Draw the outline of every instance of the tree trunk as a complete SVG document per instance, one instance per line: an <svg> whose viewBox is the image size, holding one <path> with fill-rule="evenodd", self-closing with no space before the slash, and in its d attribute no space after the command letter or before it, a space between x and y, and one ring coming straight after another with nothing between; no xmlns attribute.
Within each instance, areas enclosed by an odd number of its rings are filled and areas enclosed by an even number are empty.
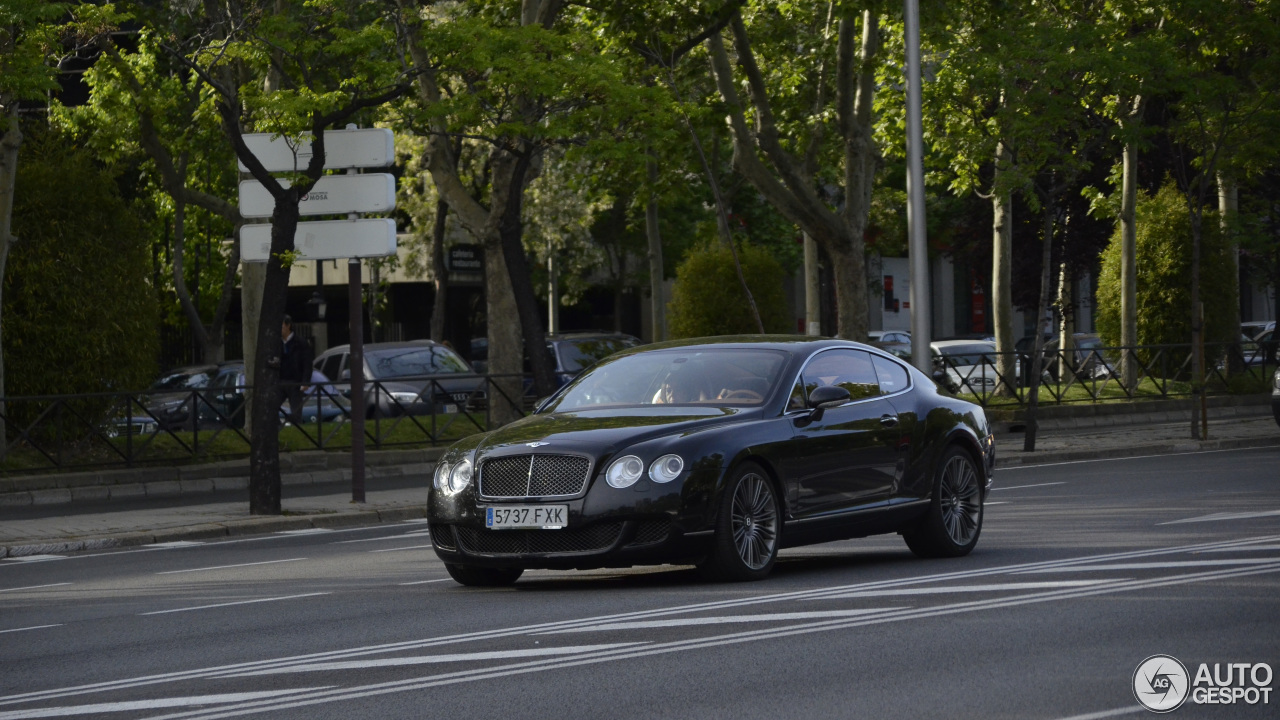
<svg viewBox="0 0 1280 720"><path fill-rule="evenodd" d="M807 232L803 234L804 249L805 313L806 326L805 334L811 336L821 336L821 304L819 258L819 252L817 244Z"/></svg>
<svg viewBox="0 0 1280 720"><path fill-rule="evenodd" d="M523 194L529 178L534 149L528 148L519 157L512 157L506 152L501 153L500 162L495 161L494 182L505 184L506 191L495 195L495 211L501 210L498 232L508 273L511 290L514 295L526 351L533 371L534 388L537 398L551 395L556 389L554 363L547 348L544 329L538 311L538 303L522 241L522 218Z"/></svg>
<svg viewBox="0 0 1280 720"><path fill-rule="evenodd" d="M1226 240L1226 248L1231 260L1231 273L1228 296L1229 304L1229 327L1236 329L1232 334L1232 346L1228 349L1227 366L1231 373L1239 373L1244 371L1243 358L1239 342L1241 317L1240 276L1240 255L1236 233L1236 223L1238 216L1238 186L1233 178L1220 170L1217 175L1219 218L1220 226Z"/></svg>
<svg viewBox="0 0 1280 720"><path fill-rule="evenodd" d="M6 398L5 372L3 348L3 291L7 261L11 247L16 241L12 234L12 217L15 201L18 154L23 140L17 110L17 102L7 98L0 98L0 108L9 108L7 128L0 138L0 399ZM7 407L0 401L0 458L4 455L7 445L7 429L4 417L7 413Z"/></svg>
<svg viewBox="0 0 1280 720"><path fill-rule="evenodd" d="M1059 379L1070 382L1075 380L1078 368L1074 351L1075 315L1075 302L1073 290L1074 280L1067 263L1062 262L1059 269L1059 284L1058 305L1061 315L1059 339L1059 352L1056 361Z"/></svg>
<svg viewBox="0 0 1280 720"><path fill-rule="evenodd" d="M994 191L991 197L993 208L992 313L997 353L996 371L998 376L994 392L998 395L1010 397L1015 394L1016 382L1015 341L1013 323L1013 310L1011 294L1012 216L1012 193L1001 187L1001 179L1010 161L1008 149L1002 143L997 146L994 186Z"/></svg>
<svg viewBox="0 0 1280 720"><path fill-rule="evenodd" d="M1130 393L1137 392L1139 363L1134 348L1137 344L1136 248L1137 156L1137 146L1134 140L1124 145L1123 156L1122 197L1120 217L1121 231L1121 265L1120 269L1121 299L1120 316L1121 322L1120 343L1122 347L1120 361L1121 384ZM1135 114L1140 106L1139 101L1135 101Z"/></svg>
<svg viewBox="0 0 1280 720"><path fill-rule="evenodd" d="M445 250L444 246L448 208L447 202L441 197L436 204L436 211L432 234L432 260L434 291L434 298L430 323L431 339L436 342L443 342L445 338L445 330L448 284L448 272L445 266Z"/></svg>
<svg viewBox="0 0 1280 720"><path fill-rule="evenodd" d="M658 201L653 186L658 182L659 174L656 160L650 155L647 160L647 171L650 187L646 204L645 225L647 241L647 255L650 277L651 313L652 323L651 342L660 342L666 338L665 301L664 293L665 285L665 277L663 251L659 225Z"/></svg>
<svg viewBox="0 0 1280 720"><path fill-rule="evenodd" d="M290 268L282 263L282 255L294 249L294 239L299 217L299 194L296 188L289 188L283 198L277 198L272 218L271 251L266 263L254 366L253 385L258 398L251 409L255 431L251 440L250 469L250 515L278 515L281 511L281 487L279 453L280 366L282 351L281 329L287 297Z"/></svg>
<svg viewBox="0 0 1280 720"><path fill-rule="evenodd" d="M259 320L261 316L266 275L266 264L243 262L239 265L241 269L241 323L242 355L245 365L245 376L250 384L249 390L245 395L245 433L251 440L256 436L255 413L256 379ZM267 432L274 432L275 423L267 425Z"/></svg>
<svg viewBox="0 0 1280 720"><path fill-rule="evenodd" d="M1043 219L1042 262L1034 341L1032 345L1032 355L1029 361L1029 389L1024 440L1024 451L1029 452L1035 451L1038 426L1038 400L1043 368L1044 344L1043 320L1048 311L1050 291L1050 268L1056 209L1054 201L1051 199L1044 203Z"/></svg>
<svg viewBox="0 0 1280 720"><path fill-rule="evenodd" d="M1205 398L1205 376L1203 342L1203 309L1200 296L1202 232L1202 214L1192 207L1190 215L1192 235L1191 282L1191 318L1192 392L1193 408L1191 424L1191 438L1197 440L1207 439L1207 418L1203 413L1203 402Z"/></svg>

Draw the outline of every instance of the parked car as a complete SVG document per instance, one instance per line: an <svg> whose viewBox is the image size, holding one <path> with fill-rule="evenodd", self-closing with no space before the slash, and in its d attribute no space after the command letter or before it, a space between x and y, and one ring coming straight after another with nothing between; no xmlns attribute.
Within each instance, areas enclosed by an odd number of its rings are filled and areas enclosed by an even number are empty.
<svg viewBox="0 0 1280 720"><path fill-rule="evenodd" d="M1275 330L1276 321L1247 321L1241 323L1241 333L1251 339L1255 338L1262 333L1268 330Z"/></svg>
<svg viewBox="0 0 1280 720"><path fill-rule="evenodd" d="M892 330L877 330L868 332L869 344L902 358L910 360L912 351L911 335L908 331Z"/></svg>
<svg viewBox="0 0 1280 720"><path fill-rule="evenodd" d="M643 341L633 336L621 333L606 333L577 332L553 334L547 335L547 344L555 361L558 386L567 383L588 367L601 360L623 350L641 345Z"/></svg>
<svg viewBox="0 0 1280 720"><path fill-rule="evenodd" d="M1245 346L1245 358L1248 365L1261 364L1280 363L1280 338L1277 338L1275 323L1271 322L1269 326L1258 333Z"/></svg>
<svg viewBox="0 0 1280 720"><path fill-rule="evenodd" d="M753 336L669 342L626 350L590 367L525 419L454 443L439 460L428 495L428 519L433 548L454 580L465 585L507 585L529 568L579 569L665 563L693 563L714 579L755 580L769 575L780 548L899 531L912 551L924 557L960 557L971 551L978 541L994 465L994 440L982 408L941 394L925 375L883 351L850 341L789 336Z"/></svg>
<svg viewBox="0 0 1280 720"><path fill-rule="evenodd" d="M475 375L464 359L449 347L429 340L417 340L405 342L371 343L363 346L366 412L371 418L458 412L460 408L482 404L485 397L484 379ZM334 386L345 398L350 396L350 345L341 345L328 350L314 360L314 367L328 378L335 378Z"/></svg>
<svg viewBox="0 0 1280 720"><path fill-rule="evenodd" d="M1096 333L1073 333L1072 338L1073 351L1068 358L1059 352L1060 336L1056 334L1046 336L1043 347L1043 368L1049 378L1057 380L1062 378L1062 363L1065 359L1071 363L1070 371L1078 377L1088 379L1114 377L1116 372L1102 352L1103 342ZM1027 336L1014 343L1020 358L1026 358L1029 362L1034 349L1032 345L1035 336ZM1021 382L1028 383L1028 378L1022 377Z"/></svg>
<svg viewBox="0 0 1280 720"><path fill-rule="evenodd" d="M218 372L203 395L203 402L200 410L202 427L245 427L245 389L248 384L244 364L240 362L230 362L219 365ZM349 412L349 401L337 393L336 389L320 371L314 370L312 378L312 384L304 395L301 419L303 424L316 423L320 418L326 422L337 421ZM287 399L280 408L281 422L291 423L290 405Z"/></svg>
<svg viewBox="0 0 1280 720"><path fill-rule="evenodd" d="M199 397L196 391L201 391L208 387L218 370L218 365L204 364L176 368L161 375L137 400L142 406L134 405L117 413L112 425L115 432L124 432L126 426L132 425L132 434L148 434L162 429L171 431L194 430L197 421L193 419L193 408L199 406Z"/></svg>
<svg viewBox="0 0 1280 720"><path fill-rule="evenodd" d="M995 343L978 340L942 340L930 343L934 369L934 380L952 392L982 394L994 391L998 377L995 361L997 355ZM1020 373L1015 370L1015 377L1008 379L1015 382Z"/></svg>

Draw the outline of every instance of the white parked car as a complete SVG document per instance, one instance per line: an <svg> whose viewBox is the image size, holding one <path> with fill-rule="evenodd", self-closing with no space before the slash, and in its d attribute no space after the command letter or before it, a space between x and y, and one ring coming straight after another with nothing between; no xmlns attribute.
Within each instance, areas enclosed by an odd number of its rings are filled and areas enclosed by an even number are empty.
<svg viewBox="0 0 1280 720"><path fill-rule="evenodd" d="M934 359L935 379L954 392L984 394L994 391L999 377L995 365L997 355L995 342L977 340L943 340L930 343L931 353ZM1019 375L1018 368L1008 380L1015 384Z"/></svg>

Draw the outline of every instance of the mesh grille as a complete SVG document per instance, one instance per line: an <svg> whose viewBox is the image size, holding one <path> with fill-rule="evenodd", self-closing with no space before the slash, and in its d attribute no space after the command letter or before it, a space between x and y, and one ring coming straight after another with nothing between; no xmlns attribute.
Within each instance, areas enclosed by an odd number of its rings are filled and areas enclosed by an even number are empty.
<svg viewBox="0 0 1280 720"><path fill-rule="evenodd" d="M615 544L622 530L622 523L601 523L581 528L557 530L512 530L498 531L459 527L457 531L459 542L467 552L483 554L573 554L607 550Z"/></svg>
<svg viewBox="0 0 1280 720"><path fill-rule="evenodd" d="M484 497L540 497L577 495L585 486L590 463L585 457L561 455L520 455L484 460L480 473L480 492Z"/></svg>
<svg viewBox="0 0 1280 720"><path fill-rule="evenodd" d="M640 523L635 536L628 546L635 546L652 544L660 542L666 539L669 533L670 521L664 520L658 521L644 521Z"/></svg>
<svg viewBox="0 0 1280 720"><path fill-rule="evenodd" d="M453 531L453 527L448 525L428 525L432 540L439 548L452 551L456 549L456 544Z"/></svg>

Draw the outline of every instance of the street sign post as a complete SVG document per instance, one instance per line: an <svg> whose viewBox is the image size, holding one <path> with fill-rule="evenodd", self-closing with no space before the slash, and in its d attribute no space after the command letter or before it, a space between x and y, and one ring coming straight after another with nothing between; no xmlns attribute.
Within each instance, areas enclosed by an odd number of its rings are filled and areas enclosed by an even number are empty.
<svg viewBox="0 0 1280 720"><path fill-rule="evenodd" d="M325 169L340 169L390 166L394 160L394 137L391 129L379 128L332 130L324 132L325 156ZM305 140L295 143L283 137L267 133L251 133L243 136L247 146L269 172L302 172L306 170L313 156L310 140ZM248 172L248 168L240 162L239 166L240 172Z"/></svg>
<svg viewBox="0 0 1280 720"><path fill-rule="evenodd" d="M294 242L298 260L323 260L347 258L384 257L397 253L395 220L388 218L366 218L368 219L298 222ZM272 225L268 224L244 225L241 230L241 259L245 262L266 262L270 253Z"/></svg>
<svg viewBox="0 0 1280 720"><path fill-rule="evenodd" d="M299 213L304 216L329 215L346 215L353 212L368 213L388 212L396 208L395 177L387 172L355 175L329 175L321 177L310 192L305 195L299 205ZM248 218L261 218L272 217L276 201L258 180L245 180L239 184L239 209L242 216ZM284 187L289 187L290 183L282 178L281 183Z"/></svg>

